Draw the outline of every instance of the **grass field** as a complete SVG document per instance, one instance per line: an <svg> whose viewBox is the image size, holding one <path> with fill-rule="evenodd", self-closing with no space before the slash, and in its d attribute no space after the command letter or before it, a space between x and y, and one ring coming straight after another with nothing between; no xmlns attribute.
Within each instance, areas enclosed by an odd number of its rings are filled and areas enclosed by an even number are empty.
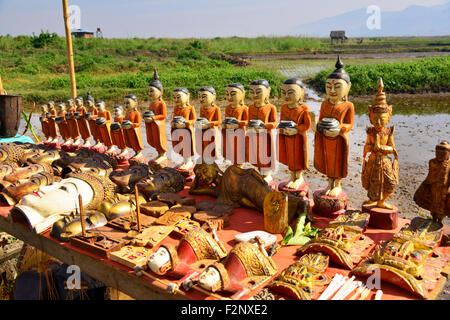
<svg viewBox="0 0 450 320"><path fill-rule="evenodd" d="M351 78L352 86L351 90L354 95L363 95L373 93L376 86L377 80L380 76L383 77L384 83L387 91L391 93L415 93L438 92L446 92L450 91L450 56L444 57L433 57L418 59L416 61L393 63L383 63L363 65L351 65L345 68ZM320 92L324 92L324 83L327 77L334 69L320 71L316 76L307 81L314 89Z"/></svg>
<svg viewBox="0 0 450 320"><path fill-rule="evenodd" d="M147 86L156 67L165 87L164 95L167 100L173 88L181 86L187 87L194 97L201 86L211 85L216 88L219 98L222 98L226 85L231 82L240 82L246 86L254 79L265 78L272 84L272 96L278 96L280 87L286 75L275 68L256 62L248 66L242 65L235 55L252 54L298 53L364 51L383 50L387 51L416 50L450 50L450 37L412 38L388 38L350 39L346 44L331 46L328 39L293 37L274 37L246 38L233 37L229 38L197 39L74 39L73 44L78 93L84 95L89 89L95 98L104 100L110 103L121 103L124 95L134 93L143 101L147 99ZM11 94L23 95L25 104L41 103L50 99L63 100L70 96L70 92L65 39L54 34L43 32L39 35L11 37L7 36L0 36L0 69L5 89ZM373 91L371 80L377 72L390 72L386 83L393 86L393 92L408 92L429 89L423 83L431 81L429 85L430 90L448 90L448 76L438 71L441 78L420 74L420 69L416 72L403 74L404 68L395 73L385 66L372 66L356 67L360 63L365 65L368 61L353 61L347 70L352 77L355 93L366 93L369 89ZM320 73L311 84L317 85L327 71L321 74L321 70L330 68L329 62L311 67L302 77L311 78ZM448 59L444 58L425 65L432 67L431 73L440 70L439 63L448 68ZM414 86L418 77L420 85ZM447 86L441 84L446 80Z"/></svg>

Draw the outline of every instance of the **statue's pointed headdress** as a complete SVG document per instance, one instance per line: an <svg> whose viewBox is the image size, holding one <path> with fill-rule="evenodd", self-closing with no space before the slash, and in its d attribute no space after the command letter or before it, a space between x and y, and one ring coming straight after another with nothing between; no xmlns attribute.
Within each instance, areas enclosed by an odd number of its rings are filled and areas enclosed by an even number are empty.
<svg viewBox="0 0 450 320"><path fill-rule="evenodd" d="M162 91L163 87L162 83L159 81L159 77L158 73L156 69L154 69L154 72L153 79L154 80L150 81L149 86L151 86L161 91Z"/></svg>
<svg viewBox="0 0 450 320"><path fill-rule="evenodd" d="M335 69L336 68L330 75L328 75L327 79L341 79L347 82L348 83L350 83L350 78L349 76L343 68L344 68L344 65L339 55L338 56L337 61L335 65Z"/></svg>
<svg viewBox="0 0 450 320"><path fill-rule="evenodd" d="M392 106L387 104L385 91L383 93L384 85L382 78L380 77L378 80L377 89L377 93L375 97L375 100L373 105L369 106L369 112L382 113L386 112L392 114Z"/></svg>

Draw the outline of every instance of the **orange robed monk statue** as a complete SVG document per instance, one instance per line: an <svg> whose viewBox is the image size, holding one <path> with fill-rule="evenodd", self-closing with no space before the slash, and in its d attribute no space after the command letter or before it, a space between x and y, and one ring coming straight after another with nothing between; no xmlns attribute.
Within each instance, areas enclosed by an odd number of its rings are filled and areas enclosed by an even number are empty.
<svg viewBox="0 0 450 320"><path fill-rule="evenodd" d="M129 153L124 139L123 130L121 125L124 119L123 111L123 107L119 105L113 106L113 113L114 115L113 122L111 125L111 131L110 131L112 142L120 151L116 158L125 160L131 157Z"/></svg>
<svg viewBox="0 0 450 320"><path fill-rule="evenodd" d="M222 123L222 133L223 157L234 165L242 166L245 161L245 132L248 121L248 108L245 104L245 89L243 85L239 83L230 83L226 89L226 98L229 104L225 109L225 117Z"/></svg>
<svg viewBox="0 0 450 320"><path fill-rule="evenodd" d="M91 146L90 139L91 134L89 128L88 120L85 117L87 111L84 105L84 100L82 96L77 96L75 100L76 110L77 111L73 114L77 120L79 131L84 143L83 144L82 146L87 148Z"/></svg>
<svg viewBox="0 0 450 320"><path fill-rule="evenodd" d="M60 134L63 140L64 140L63 145L64 146L68 145L70 141L70 134L68 125L65 117L66 113L66 107L65 103L60 102L62 103L58 103L57 110L57 116L55 119L55 121L58 126Z"/></svg>
<svg viewBox="0 0 450 320"><path fill-rule="evenodd" d="M139 163L145 163L145 159L142 152L144 148L142 140L141 132L140 128L141 124L141 117L139 111L137 110L138 104L137 98L135 95L131 94L124 97L124 103L126 110L126 114L122 124L123 133L124 139L126 146L134 150L135 154L131 159L132 160Z"/></svg>
<svg viewBox="0 0 450 320"><path fill-rule="evenodd" d="M50 136L48 124L48 117L49 115L48 110L48 106L47 104L43 104L42 106L41 104L41 112L42 112L40 117L41 127L42 131L44 135L47 140L44 142L50 142L52 139L52 137Z"/></svg>
<svg viewBox="0 0 450 320"><path fill-rule="evenodd" d="M394 140L394 127L387 127L392 115L392 106L388 105L386 101L386 96L383 90L384 86L381 78L379 78L377 88L378 92L376 96L374 105L369 106L369 117L370 121L373 126L367 128L367 139L364 147L362 177L362 185L368 192L369 199L363 205L363 211L371 214L370 226L388 229L393 229L397 227L398 213L398 209L395 207L386 203L387 198L393 193L398 185L399 168L398 165L398 155ZM371 155L366 159L367 154ZM393 154L393 160L390 158Z"/></svg>
<svg viewBox="0 0 450 320"><path fill-rule="evenodd" d="M321 173L328 177L328 185L326 189L320 189L314 193L314 198L315 204L314 209L316 213L325 215L334 216L345 212L348 203L348 199L341 186L341 179L346 177L348 173L348 168L349 146L348 133L352 129L354 121L354 107L352 103L348 101L348 96L351 86L350 78L343 68L344 66L339 57L336 66L336 70L327 77L326 84L326 88L327 100L322 103L318 123L316 123L314 112L310 114L312 119L312 128L315 132L314 153L314 167Z"/></svg>
<svg viewBox="0 0 450 320"><path fill-rule="evenodd" d="M271 167L275 165L275 156L272 151L273 130L277 125L277 111L275 106L269 103L271 89L267 80L263 79L254 80L250 85L250 96L253 102L249 107L249 122L247 128L247 143L246 147L247 153L247 161L258 168L260 172L268 183L273 182Z"/></svg>
<svg viewBox="0 0 450 320"><path fill-rule="evenodd" d="M303 176L303 171L308 168L308 142L306 132L311 128L311 121L309 113L309 107L303 103L305 88L299 78L292 78L285 81L281 89L281 95L285 104L282 105L280 113L280 123L278 127L279 133L279 161L287 166L291 174L291 180L283 186L287 191L292 190L301 190L305 192L304 197L308 194L308 188Z"/></svg>
<svg viewBox="0 0 450 320"><path fill-rule="evenodd" d="M73 140L72 143L73 146L81 146L80 134L77 121L74 114L76 111L75 100L71 98L66 100L67 109L65 117L67 121L68 126L71 139Z"/></svg>
<svg viewBox="0 0 450 320"><path fill-rule="evenodd" d="M53 101L48 101L47 106L48 104L48 112L47 117L48 121L49 135L51 139L50 143L58 143L58 138L57 127L55 119L57 115L57 111L55 107L55 102Z"/></svg>
<svg viewBox="0 0 450 320"><path fill-rule="evenodd" d="M87 111L85 115L86 120L87 120L91 135L94 141L94 145L91 147L97 148L101 146L101 143L98 136L97 127L95 123L98 116L98 109L97 109L95 100L90 94L88 91L88 95L86 99L87 109Z"/></svg>
<svg viewBox="0 0 450 320"><path fill-rule="evenodd" d="M172 97L175 103L173 114L173 118L171 123L172 145L175 152L180 151L184 160L182 165L177 169L184 171L192 171L194 164L191 157L194 155L194 139L193 128L196 117L195 108L191 106L189 101L190 95L189 91L184 87L174 89Z"/></svg>
<svg viewBox="0 0 450 320"><path fill-rule="evenodd" d="M203 162L211 164L217 159L217 155L216 151L219 150L218 141L218 127L221 122L221 117L220 108L215 104L216 96L216 92L214 88L210 86L203 86L198 93L198 97L201 104L200 113L200 117L195 121L196 133L196 150Z"/></svg>
<svg viewBox="0 0 450 320"><path fill-rule="evenodd" d="M97 101L96 104L98 111L96 122L96 130L98 134L99 143L101 147L105 146L107 148L106 152L110 153L113 152L113 145L110 132L111 120L112 122L110 111L106 110L106 106L104 101Z"/></svg>
<svg viewBox="0 0 450 320"><path fill-rule="evenodd" d="M156 149L158 156L153 161L157 163L161 163L167 160L166 152L167 152L166 124L167 110L165 101L163 99L163 86L159 79L157 71L155 70L153 79L148 86L148 93L150 100L149 110L145 112L143 116L145 123L147 141L149 145Z"/></svg>

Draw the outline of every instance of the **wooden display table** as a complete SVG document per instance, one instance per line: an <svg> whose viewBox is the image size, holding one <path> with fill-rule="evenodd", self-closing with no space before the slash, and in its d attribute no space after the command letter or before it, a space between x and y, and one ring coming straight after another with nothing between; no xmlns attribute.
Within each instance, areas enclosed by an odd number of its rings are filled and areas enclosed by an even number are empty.
<svg viewBox="0 0 450 320"><path fill-rule="evenodd" d="M140 277L136 276L131 268L119 264L109 259L102 258L72 246L68 243L62 243L49 235L50 230L37 234L18 223L12 224L7 218L11 207L0 207L0 230L4 231L58 259L69 265L78 265L82 271L110 287L115 288L136 299L189 299L200 300L212 298L194 290L181 294L171 294L166 291L166 286L158 281L152 280L145 276ZM220 239L228 251L232 249L235 244L234 236L240 233L258 230L264 230L264 215L253 210L240 208L236 209L230 220L230 226L217 232ZM273 257L279 273L299 258L295 256L298 246L281 247ZM384 292L383 300L412 300L417 299L414 295L402 289L382 281L381 288ZM394 230L368 229L365 234L372 238L377 243L383 240L390 239L405 224L410 220L399 219L398 227ZM338 272L346 276L351 272L331 262L326 274L332 277ZM325 227L331 219L316 216L317 220L313 225L319 228ZM446 278L442 277L438 287L432 297L436 299L446 282ZM170 235L161 243L168 243L176 245L180 237ZM205 196L193 196L197 201L214 200L213 198ZM450 246L438 249L450 253ZM374 299L375 291L372 291L367 300ZM179 194L188 195L188 187ZM450 233L450 227L445 225L445 233ZM278 244L282 239L282 235L278 234L277 239ZM365 284L366 279L358 278ZM165 277L159 277L164 280L171 281ZM243 296L244 300L250 296Z"/></svg>

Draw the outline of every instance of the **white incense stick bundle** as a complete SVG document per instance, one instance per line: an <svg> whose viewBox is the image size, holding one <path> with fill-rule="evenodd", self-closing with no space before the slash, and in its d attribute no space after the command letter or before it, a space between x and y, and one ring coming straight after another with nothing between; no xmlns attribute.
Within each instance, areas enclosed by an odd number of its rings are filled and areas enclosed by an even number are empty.
<svg viewBox="0 0 450 320"><path fill-rule="evenodd" d="M383 295L383 291L381 290L377 290L375 297L375 300L381 300L381 299Z"/></svg>
<svg viewBox="0 0 450 320"><path fill-rule="evenodd" d="M353 285L353 281L355 278L355 276L353 276L345 282L343 286L339 289L331 300L341 300L343 299L342 296L350 287L351 289Z"/></svg>
<svg viewBox="0 0 450 320"><path fill-rule="evenodd" d="M361 293L361 297L357 300L365 300L370 293L372 291L368 288L364 288L366 289Z"/></svg>
<svg viewBox="0 0 450 320"><path fill-rule="evenodd" d="M351 294L353 292L359 288L362 284L361 282L357 281L352 283L351 284L342 294L339 298L341 299L339 300L345 300L345 298Z"/></svg>
<svg viewBox="0 0 450 320"><path fill-rule="evenodd" d="M318 299L319 300L327 300L338 290L342 287L348 278L346 276L345 278L340 274L336 274L326 289L321 295Z"/></svg>
<svg viewBox="0 0 450 320"><path fill-rule="evenodd" d="M358 287L356 291L349 299L350 300L356 300L357 297L361 295L362 295L362 293L366 290L366 286L361 282L360 281Z"/></svg>

